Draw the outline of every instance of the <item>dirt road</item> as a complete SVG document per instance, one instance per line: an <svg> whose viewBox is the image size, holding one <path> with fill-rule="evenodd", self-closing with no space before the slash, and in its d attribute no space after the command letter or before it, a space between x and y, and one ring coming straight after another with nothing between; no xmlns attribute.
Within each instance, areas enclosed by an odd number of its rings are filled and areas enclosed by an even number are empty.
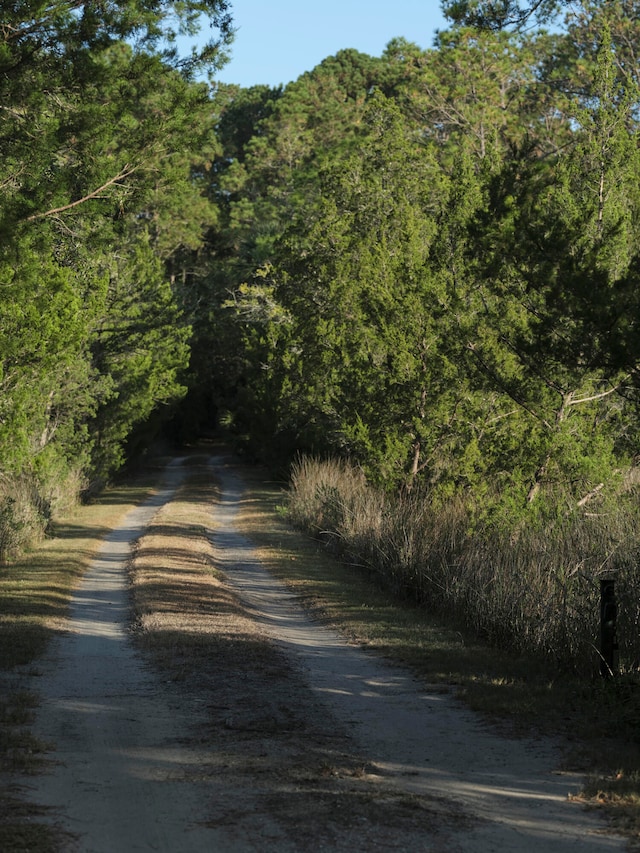
<svg viewBox="0 0 640 853"><path fill-rule="evenodd" d="M56 746L51 771L31 781L30 799L51 809L51 819L63 832L62 849L87 853L147 850L192 851L402 850L477 853L542 850L554 853L625 850L622 839L605 833L599 817L567 799L580 786L580 778L556 772L561 758L558 746L543 740L508 740L491 731L447 693L428 687L311 621L293 597L264 570L235 521L243 487L239 473L221 457L209 463L222 488L222 500L210 506L212 557L244 604L246 620L241 636L271 649L257 666L249 655L229 657L223 636L207 676L178 686L166 682L136 651L130 637L131 613L127 571L131 545L169 505L185 471L179 463L168 468L165 487L110 535L74 599L68 631L51 650L35 686L43 697L35 734Z"/></svg>

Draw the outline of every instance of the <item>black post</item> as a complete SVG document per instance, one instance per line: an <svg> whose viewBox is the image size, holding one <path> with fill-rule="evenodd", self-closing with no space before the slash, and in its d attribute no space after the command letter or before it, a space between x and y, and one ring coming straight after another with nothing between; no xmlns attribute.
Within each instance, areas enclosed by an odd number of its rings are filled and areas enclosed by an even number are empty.
<svg viewBox="0 0 640 853"><path fill-rule="evenodd" d="M616 634L616 628L617 606L615 596L615 581L610 578L601 580L600 614L601 622L601 655L600 672L603 677L609 678L617 674L618 663L617 658L618 645Z"/></svg>

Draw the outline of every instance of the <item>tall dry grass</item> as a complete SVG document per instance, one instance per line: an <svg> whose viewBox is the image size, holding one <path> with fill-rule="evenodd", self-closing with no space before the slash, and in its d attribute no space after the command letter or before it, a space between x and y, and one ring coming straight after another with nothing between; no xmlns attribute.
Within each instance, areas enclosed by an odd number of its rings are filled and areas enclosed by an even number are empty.
<svg viewBox="0 0 640 853"><path fill-rule="evenodd" d="M303 457L293 467L288 500L291 521L315 535L346 560L365 567L393 592L413 599L434 612L506 650L533 652L564 668L583 673L599 671L599 619L600 579L615 575L618 601L618 634L621 664L630 669L640 661L640 514L631 501L621 503L618 509L601 515L560 517L540 527L521 524L511 530L475 518L461 499L436 507L427 495L416 492L394 496L371 487L360 471L341 460L322 461Z"/></svg>
<svg viewBox="0 0 640 853"><path fill-rule="evenodd" d="M12 476L0 474L0 564L19 555L43 539L51 523L54 513L65 512L74 507L79 501L84 482L80 473L72 470L63 477L51 477L48 483L41 482L35 475L25 474Z"/></svg>

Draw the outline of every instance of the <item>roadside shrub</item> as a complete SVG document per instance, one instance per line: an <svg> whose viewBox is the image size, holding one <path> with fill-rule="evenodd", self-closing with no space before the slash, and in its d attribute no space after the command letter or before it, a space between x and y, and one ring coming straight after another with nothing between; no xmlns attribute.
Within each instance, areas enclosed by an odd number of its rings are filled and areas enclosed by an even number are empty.
<svg viewBox="0 0 640 853"><path fill-rule="evenodd" d="M510 529L477 519L472 505L458 498L434 506L426 493L387 494L371 487L359 470L342 461L303 458L293 466L289 495L289 510L291 521L324 540L347 561L364 566L394 593L411 598L441 616L503 648L536 653L563 668L590 674L598 670L600 578L613 572L617 578L618 624L621 659L628 667L640 660L640 518L635 501L620 499L616 508L597 514L559 517L537 525L519 524Z"/></svg>
<svg viewBox="0 0 640 853"><path fill-rule="evenodd" d="M48 482L43 484L37 476L24 474L12 476L5 475L0 480L0 562L5 562L26 550L44 537L51 523L54 513L66 511L78 502L82 486L82 478L77 472L71 471L64 477L51 477Z"/></svg>
<svg viewBox="0 0 640 853"><path fill-rule="evenodd" d="M31 483L24 478L5 478L0 484L0 561L5 562L11 557L16 555L33 542L43 535L48 523L48 508Z"/></svg>

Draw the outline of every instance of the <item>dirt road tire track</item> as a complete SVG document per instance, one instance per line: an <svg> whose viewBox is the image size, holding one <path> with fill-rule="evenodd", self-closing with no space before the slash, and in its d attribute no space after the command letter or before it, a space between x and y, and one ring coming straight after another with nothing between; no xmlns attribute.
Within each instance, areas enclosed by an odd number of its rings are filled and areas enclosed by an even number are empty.
<svg viewBox="0 0 640 853"><path fill-rule="evenodd" d="M222 500L210 509L213 557L243 601L245 614L270 651L257 667L237 654L243 640L220 643L207 671L180 684L169 684L135 651L129 632L131 613L126 567L132 545L171 501L185 474L179 463L168 468L166 485L149 503L131 513L108 539L74 598L68 632L53 647L36 686L44 698L35 733L56 745L52 771L35 780L30 796L35 803L53 808L52 818L67 835L63 850L97 853L144 850L203 851L396 850L472 853L543 850L555 853L624 850L622 839L605 834L597 817L566 798L581 780L555 774L560 756L556 745L547 742L509 741L492 734L448 695L431 690L310 621L287 591L267 575L235 523L244 483L229 459L216 458L207 469L222 485Z"/></svg>

